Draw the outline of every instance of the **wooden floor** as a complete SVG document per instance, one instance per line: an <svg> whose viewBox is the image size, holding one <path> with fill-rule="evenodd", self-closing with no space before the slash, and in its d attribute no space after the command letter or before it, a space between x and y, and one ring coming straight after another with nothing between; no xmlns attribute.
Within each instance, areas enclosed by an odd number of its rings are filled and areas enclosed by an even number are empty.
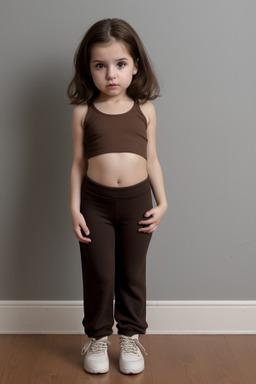
<svg viewBox="0 0 256 384"><path fill-rule="evenodd" d="M107 374L99 375L92 375L83 371L82 362L80 351L87 338L83 335L0 335L0 384L83 384L87 383L94 384L124 384L218 384L256 384L256 335L147 335L141 336L140 340L146 349L148 356L145 357L145 371L139 375L129 376L121 374L118 367L119 345L118 336L114 335L110 337L111 344L109 348L110 370Z"/></svg>

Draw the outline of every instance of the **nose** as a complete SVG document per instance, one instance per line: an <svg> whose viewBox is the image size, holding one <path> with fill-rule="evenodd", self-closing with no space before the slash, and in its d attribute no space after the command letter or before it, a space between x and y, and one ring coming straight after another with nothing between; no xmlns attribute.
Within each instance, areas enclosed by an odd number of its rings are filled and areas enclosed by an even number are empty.
<svg viewBox="0 0 256 384"><path fill-rule="evenodd" d="M107 75L107 79L108 79L110 80L115 78L116 77L115 70L112 66L108 68Z"/></svg>

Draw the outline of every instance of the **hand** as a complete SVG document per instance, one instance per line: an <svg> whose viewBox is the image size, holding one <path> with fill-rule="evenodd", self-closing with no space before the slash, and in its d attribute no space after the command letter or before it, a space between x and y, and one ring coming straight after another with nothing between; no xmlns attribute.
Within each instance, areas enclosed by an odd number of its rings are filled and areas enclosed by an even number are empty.
<svg viewBox="0 0 256 384"><path fill-rule="evenodd" d="M153 233L158 227L167 210L167 208L168 207L159 205L160 206L155 207L148 211L143 215L146 217L150 217L149 219L143 220L139 222L139 225L146 225L146 227L143 227L138 230L140 232L149 233Z"/></svg>
<svg viewBox="0 0 256 384"><path fill-rule="evenodd" d="M89 228L87 227L86 222L83 215L82 216L81 212L72 212L71 214L72 220L73 230L76 237L80 242L85 243L87 244L91 242L91 239L88 237L90 234Z"/></svg>

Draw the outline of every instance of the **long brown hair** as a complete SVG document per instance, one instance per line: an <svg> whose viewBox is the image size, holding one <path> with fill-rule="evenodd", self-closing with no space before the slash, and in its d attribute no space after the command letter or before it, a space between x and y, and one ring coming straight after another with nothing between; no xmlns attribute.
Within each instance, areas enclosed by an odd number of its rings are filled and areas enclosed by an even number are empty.
<svg viewBox="0 0 256 384"><path fill-rule="evenodd" d="M76 51L74 58L75 74L67 89L67 94L72 104L90 103L96 98L99 93L98 89L96 88L90 75L90 54L93 45L97 43L107 43L113 39L118 41L125 45L138 68L138 71L127 90L127 95L136 101L143 103L148 100L152 100L158 97L160 92L159 85L144 46L135 30L124 20L114 18L112 19L106 19L96 22L86 33Z"/></svg>

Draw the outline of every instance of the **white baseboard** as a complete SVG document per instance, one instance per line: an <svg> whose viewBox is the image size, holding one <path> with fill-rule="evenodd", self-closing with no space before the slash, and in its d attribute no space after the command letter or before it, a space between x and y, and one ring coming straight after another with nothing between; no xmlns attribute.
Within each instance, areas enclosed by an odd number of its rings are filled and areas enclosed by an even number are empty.
<svg viewBox="0 0 256 384"><path fill-rule="evenodd" d="M256 301L147 301L147 321L149 325L147 332L149 334L256 334ZM83 314L82 301L0 301L0 333L4 333L25 334L30 333L35 334L39 333L50 334L70 334L83 333L81 322Z"/></svg>

